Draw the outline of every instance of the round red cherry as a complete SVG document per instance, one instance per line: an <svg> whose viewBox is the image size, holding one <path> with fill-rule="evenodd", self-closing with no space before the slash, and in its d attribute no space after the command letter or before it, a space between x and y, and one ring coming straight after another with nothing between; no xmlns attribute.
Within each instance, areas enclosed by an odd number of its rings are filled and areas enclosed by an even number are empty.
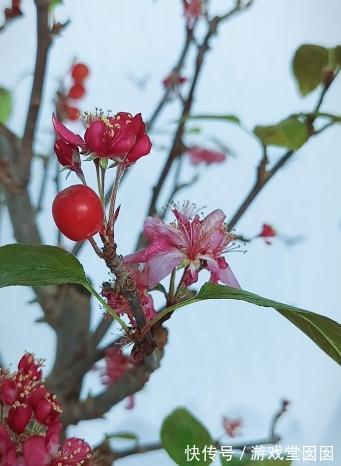
<svg viewBox="0 0 341 466"><path fill-rule="evenodd" d="M58 193L53 202L52 209L53 218L58 228L65 236L74 241L83 241L90 238L101 230L103 223L103 210L101 202L96 193L90 188L84 185L72 185Z"/></svg>
<svg viewBox="0 0 341 466"><path fill-rule="evenodd" d="M75 83L70 89L68 95L70 98L75 99L79 99L83 97L86 91L84 86L83 85L79 83Z"/></svg>
<svg viewBox="0 0 341 466"><path fill-rule="evenodd" d="M73 78L75 82L82 82L89 74L89 70L88 66L82 63L78 63L74 65L71 72L72 78Z"/></svg>

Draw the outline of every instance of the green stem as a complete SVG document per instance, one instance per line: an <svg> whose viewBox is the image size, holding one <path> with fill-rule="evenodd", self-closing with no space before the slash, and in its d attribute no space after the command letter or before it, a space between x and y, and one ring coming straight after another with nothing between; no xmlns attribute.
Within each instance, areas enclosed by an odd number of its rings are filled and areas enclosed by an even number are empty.
<svg viewBox="0 0 341 466"><path fill-rule="evenodd" d="M198 301L197 300L196 297L195 297L188 300L176 303L166 308L158 313L152 320L147 323L144 329L145 330L147 331L166 315L178 308L186 306L194 303Z"/></svg>

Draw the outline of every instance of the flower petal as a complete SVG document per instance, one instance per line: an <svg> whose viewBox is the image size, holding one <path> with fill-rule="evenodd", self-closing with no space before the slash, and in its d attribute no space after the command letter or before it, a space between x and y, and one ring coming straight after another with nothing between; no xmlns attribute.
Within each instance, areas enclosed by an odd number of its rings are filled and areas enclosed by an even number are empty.
<svg viewBox="0 0 341 466"><path fill-rule="evenodd" d="M148 287L152 288L163 279L173 271L173 269L183 261L185 257L184 254L175 248L174 248L165 253L160 253L154 256L148 261L146 271L147 269L147 275Z"/></svg>
<svg viewBox="0 0 341 466"><path fill-rule="evenodd" d="M84 141L80 135L74 133L66 127L63 123L58 120L55 114L56 113L53 113L52 118L52 120L55 131L59 137L69 143L83 148L85 146L85 142Z"/></svg>

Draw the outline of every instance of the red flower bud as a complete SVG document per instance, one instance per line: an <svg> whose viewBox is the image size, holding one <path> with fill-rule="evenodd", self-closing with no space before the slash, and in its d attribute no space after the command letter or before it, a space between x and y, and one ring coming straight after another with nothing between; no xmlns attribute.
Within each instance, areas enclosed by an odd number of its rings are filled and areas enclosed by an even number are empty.
<svg viewBox="0 0 341 466"><path fill-rule="evenodd" d="M34 414L36 419L42 424L49 426L54 424L59 421L59 415L61 411L61 406L59 402L54 399L54 396L48 393L45 397L39 400L34 406Z"/></svg>
<svg viewBox="0 0 341 466"><path fill-rule="evenodd" d="M89 75L89 70L88 66L82 63L78 63L74 65L71 72L72 78L73 78L75 82L80 83Z"/></svg>
<svg viewBox="0 0 341 466"><path fill-rule="evenodd" d="M1 385L0 390L0 400L3 400L3 402L9 405L13 405L17 398L17 386L14 380L10 379L4 379Z"/></svg>
<svg viewBox="0 0 341 466"><path fill-rule="evenodd" d="M20 434L25 431L26 427L30 420L32 415L32 407L25 405L21 405L19 406L12 406L8 413L7 421L9 426L13 432Z"/></svg>
<svg viewBox="0 0 341 466"><path fill-rule="evenodd" d="M40 364L35 361L33 355L29 353L25 353L23 357L20 360L18 364L18 370L30 375L31 375L32 379L40 380L42 376L42 373Z"/></svg>
<svg viewBox="0 0 341 466"><path fill-rule="evenodd" d="M268 224L263 224L261 232L258 236L261 237L266 238L275 237L277 234L276 230L270 225Z"/></svg>
<svg viewBox="0 0 341 466"><path fill-rule="evenodd" d="M79 118L80 112L78 108L70 106L66 106L65 108L67 119L69 119L71 121L75 121Z"/></svg>
<svg viewBox="0 0 341 466"><path fill-rule="evenodd" d="M75 172L79 172L81 164L78 147L65 141L61 139L56 139L54 146L54 150L58 159L59 163L64 167L66 167Z"/></svg>
<svg viewBox="0 0 341 466"><path fill-rule="evenodd" d="M83 97L84 96L86 91L84 86L82 84L78 83L75 83L70 89L68 94L69 98L75 99L79 99Z"/></svg>

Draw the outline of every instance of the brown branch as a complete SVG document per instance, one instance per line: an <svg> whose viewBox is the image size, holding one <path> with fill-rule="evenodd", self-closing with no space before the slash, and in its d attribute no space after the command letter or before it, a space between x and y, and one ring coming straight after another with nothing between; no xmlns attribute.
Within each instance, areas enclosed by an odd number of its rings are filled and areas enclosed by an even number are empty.
<svg viewBox="0 0 341 466"><path fill-rule="evenodd" d="M135 364L133 368L124 373L120 379L110 386L103 392L97 395L78 402L66 405L62 418L64 425L76 424L80 421L102 417L106 413L116 404L123 400L128 396L133 394L142 389L148 380L151 374L160 367L160 362L163 356L163 350L167 340L167 330L159 327L158 332L155 336L158 345L158 349L148 356L142 361Z"/></svg>
<svg viewBox="0 0 341 466"><path fill-rule="evenodd" d="M30 167L33 154L33 149L34 137L40 108L42 100L42 96L46 72L48 52L52 39L49 26L49 0L35 0L37 15L37 48L34 75L25 127L22 142L22 159L19 176L24 185L28 183L30 175Z"/></svg>
<svg viewBox="0 0 341 466"><path fill-rule="evenodd" d="M216 35L218 26L222 22L230 18L251 5L251 3L242 8L238 1L233 9L232 9L226 14L220 17L215 17L208 22L208 29L202 43L199 45L195 61L195 68L191 83L190 89L187 96L184 101L179 124L174 136L171 148L168 157L157 182L153 189L152 197L149 206L147 215L154 215L157 211L157 202L165 182L172 167L174 161L182 152L184 148L182 140L186 124L186 120L190 113L198 80L203 66L205 57L209 47L212 37ZM141 238L140 236L139 247L141 244Z"/></svg>
<svg viewBox="0 0 341 466"><path fill-rule="evenodd" d="M266 170L267 161L267 155L265 161L264 154L260 163L257 168L257 174L255 182L248 194L228 223L230 229L234 228L241 218L245 213L259 194L267 184L275 175L294 155L298 151L290 150L285 153L271 169ZM316 105L312 113L313 115L311 118L307 118L307 123L308 127L313 128L313 124L317 117L317 114L323 102L327 92L331 84L331 82L324 86L320 94ZM310 133L308 139L319 134L332 125L328 124L316 132L312 129Z"/></svg>
<svg viewBox="0 0 341 466"><path fill-rule="evenodd" d="M186 24L186 33L184 45L176 65L173 67L172 72L176 74L179 74L183 66L191 46L193 40L194 28L189 28ZM160 100L146 125L147 132L151 130L164 107L169 100L171 89L166 88L162 97Z"/></svg>

